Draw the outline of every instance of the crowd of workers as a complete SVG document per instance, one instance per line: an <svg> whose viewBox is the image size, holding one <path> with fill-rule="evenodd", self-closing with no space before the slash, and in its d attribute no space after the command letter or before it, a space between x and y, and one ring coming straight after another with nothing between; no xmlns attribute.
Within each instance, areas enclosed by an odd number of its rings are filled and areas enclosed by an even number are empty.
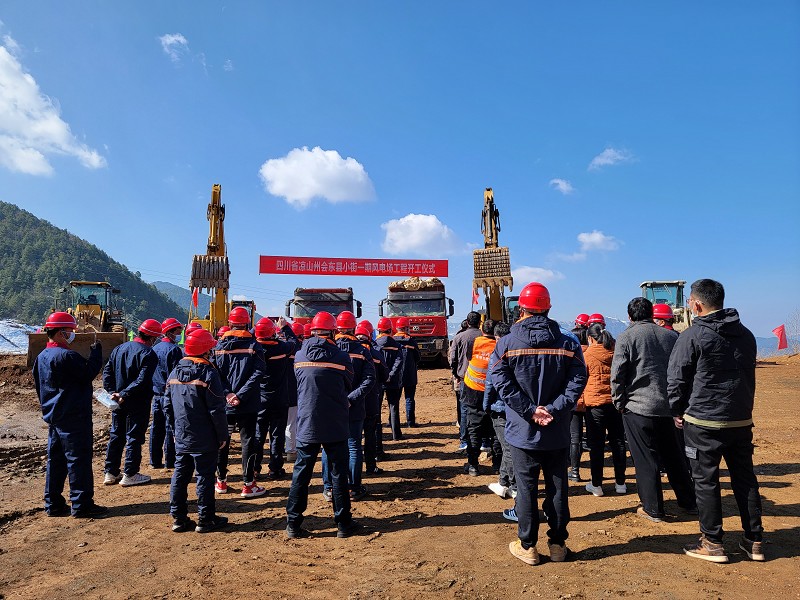
<svg viewBox="0 0 800 600"><path fill-rule="evenodd" d="M550 561L561 562L568 557L569 481L582 481L579 469L585 423L590 469L586 490L602 497L605 443L610 444L616 494L625 494L626 446L630 449L641 504L636 514L655 523L666 519L660 475L665 472L679 504L689 515L699 515L701 538L683 548L688 556L725 563L718 464L725 457L744 531L739 545L753 560L763 560L760 496L752 462L752 414L755 384L756 339L740 322L736 309L724 308L724 288L716 281L704 279L692 284L688 305L695 318L693 326L679 335L672 329L670 308L637 297L627 305L631 325L614 340L601 315L580 315L570 332L548 317L551 306L548 289L537 282L524 287L518 299L522 317L511 326L470 313L451 344L450 359L457 395L457 413L467 458L463 473L478 477L481 450L490 454L497 480L489 489L516 502L503 516L518 523L518 538L509 545L510 552L525 563L538 564L538 479L544 477L544 503ZM239 431L242 461L242 497L255 498L267 492L258 482L285 478L284 458L294 465L286 509L288 538L308 536L302 526L314 467L321 454L324 499L331 502L339 537L350 537L361 525L352 517L351 504L368 493L361 476L382 473L376 463L386 457L382 447L381 404L387 398L392 439L402 440L400 401L405 390L406 426L416 427L415 394L420 354L406 319L380 319L376 328L346 311L337 317L320 311L307 326L262 318L252 330L248 310L237 306L217 339L197 325L187 328L183 351L177 343L184 328L177 320L145 320L134 339L114 349L103 371L103 386L116 403L106 455L104 485L137 486L151 481L140 470L145 433L150 425L150 466L173 469L169 503L174 531L208 532L225 525L228 519L215 513L215 495L228 493L229 448L233 431ZM95 342L87 360L69 348L77 324L70 314L56 312L44 326L50 341L34 365L34 380L49 431L45 505L48 516L101 517L108 511L95 503L92 469L92 381L102 368L102 348ZM188 516L187 486L197 475L198 523ZM71 508L62 494L68 477Z"/></svg>

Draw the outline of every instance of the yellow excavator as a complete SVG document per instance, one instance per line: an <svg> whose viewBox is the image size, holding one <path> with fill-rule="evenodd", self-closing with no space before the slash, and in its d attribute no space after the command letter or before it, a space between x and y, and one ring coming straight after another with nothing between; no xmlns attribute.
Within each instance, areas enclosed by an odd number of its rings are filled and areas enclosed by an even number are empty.
<svg viewBox="0 0 800 600"><path fill-rule="evenodd" d="M474 270L473 289L476 293L481 288L486 299L484 318L513 322L513 309L518 297L505 297L504 292L506 287L513 291L513 278L511 274L509 248L499 246L498 235L500 231L499 210L495 207L492 188L486 188L484 194L484 206L481 216L481 231L484 236L484 249L477 249L473 251Z"/></svg>
<svg viewBox="0 0 800 600"><path fill-rule="evenodd" d="M101 342L103 350L103 362L107 361L112 349L128 340L124 320L124 312L117 306L116 297L121 292L106 281L71 281L68 288L59 289L52 312L64 311L74 316L77 323L76 335L69 347L85 357L89 357L89 346L97 340ZM37 356L46 346L48 339L44 332L29 333L27 360L28 367L32 367Z"/></svg>

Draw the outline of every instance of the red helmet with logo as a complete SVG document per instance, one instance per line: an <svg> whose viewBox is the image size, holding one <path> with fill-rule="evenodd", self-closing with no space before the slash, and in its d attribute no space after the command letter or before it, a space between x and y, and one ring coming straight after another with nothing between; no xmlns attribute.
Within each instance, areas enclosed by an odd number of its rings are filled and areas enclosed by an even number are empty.
<svg viewBox="0 0 800 600"><path fill-rule="evenodd" d="M366 320L362 320L357 326L355 331L356 335L364 335L368 337L371 337L374 329L370 321Z"/></svg>
<svg viewBox="0 0 800 600"><path fill-rule="evenodd" d="M311 323L307 323L302 326L304 327L303 328L304 338L309 338L313 336L312 331L313 329Z"/></svg>
<svg viewBox="0 0 800 600"><path fill-rule="evenodd" d="M217 333L217 337L219 337L223 336L226 332L230 331L230 327L226 326L223 326L219 328Z"/></svg>
<svg viewBox="0 0 800 600"><path fill-rule="evenodd" d="M60 328L77 329L77 323L74 317L68 313L64 312L54 312L48 316L45 326L45 329L54 328Z"/></svg>
<svg viewBox="0 0 800 600"><path fill-rule="evenodd" d="M251 323L250 315L248 311L245 307L241 306L237 306L231 310L229 314L228 321L231 325L247 325Z"/></svg>
<svg viewBox="0 0 800 600"><path fill-rule="evenodd" d="M397 329L406 329L410 326L410 322L408 318L404 317L401 317L396 320L396 325Z"/></svg>
<svg viewBox="0 0 800 600"><path fill-rule="evenodd" d="M276 329L275 324L271 319L264 317L258 321L255 327L255 334L258 339L265 339L273 337L276 333Z"/></svg>
<svg viewBox="0 0 800 600"><path fill-rule="evenodd" d="M393 327L392 323L390 319L386 317L383 317L378 321L376 329L380 332L389 332L393 331Z"/></svg>
<svg viewBox="0 0 800 600"><path fill-rule="evenodd" d="M653 319L662 319L666 320L675 318L672 308L666 304L657 304L653 306Z"/></svg>
<svg viewBox="0 0 800 600"><path fill-rule="evenodd" d="M336 321L337 328L347 330L356 328L357 324L355 315L349 311L343 311L337 316Z"/></svg>
<svg viewBox="0 0 800 600"><path fill-rule="evenodd" d="M217 341L214 338L211 333L201 328L190 333L185 339L184 348L186 355L193 356L201 356L217 345Z"/></svg>
<svg viewBox="0 0 800 600"><path fill-rule="evenodd" d="M182 328L182 324L177 320L173 318L168 318L162 322L161 326L162 330L162 333L166 333L171 330L177 328Z"/></svg>
<svg viewBox="0 0 800 600"><path fill-rule="evenodd" d="M589 317L589 315L583 313L578 315L575 319L575 321L576 325L580 325L584 326L584 327L588 325Z"/></svg>
<svg viewBox="0 0 800 600"><path fill-rule="evenodd" d="M589 316L588 323L590 325L596 323L602 324L604 327L606 324L605 320L603 316L604 315L597 313L595 313Z"/></svg>
<svg viewBox="0 0 800 600"><path fill-rule="evenodd" d="M204 328L199 323L195 322L193 322L188 325L186 329L186 334L187 336L193 332L196 331L201 330Z"/></svg>
<svg viewBox="0 0 800 600"><path fill-rule="evenodd" d="M520 307L531 310L547 310L551 308L551 303L549 291L545 286L537 282L533 282L525 286L521 291L518 302Z"/></svg>
<svg viewBox="0 0 800 600"><path fill-rule="evenodd" d="M141 324L138 331L148 336L158 336L162 334L162 329L161 324L157 321L153 319L147 319Z"/></svg>
<svg viewBox="0 0 800 600"><path fill-rule="evenodd" d="M291 328L296 337L304 337L304 328L303 324L296 322L295 322L291 324Z"/></svg>
<svg viewBox="0 0 800 600"><path fill-rule="evenodd" d="M327 330L334 331L337 327L337 321L329 312L321 311L316 314L312 320L312 330Z"/></svg>

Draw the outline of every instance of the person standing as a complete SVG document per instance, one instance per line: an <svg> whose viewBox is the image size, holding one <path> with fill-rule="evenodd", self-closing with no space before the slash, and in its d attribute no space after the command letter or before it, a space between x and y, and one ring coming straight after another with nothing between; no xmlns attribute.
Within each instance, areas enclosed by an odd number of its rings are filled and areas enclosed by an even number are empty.
<svg viewBox="0 0 800 600"><path fill-rule="evenodd" d="M674 331L674 321L675 323L674 313L671 307L666 304L657 304L653 306L654 318L655 323L661 327ZM675 332L677 336L679 332Z"/></svg>
<svg viewBox="0 0 800 600"><path fill-rule="evenodd" d="M570 520L567 479L570 412L577 402L586 384L587 377L580 346L576 339L561 331L557 322L548 318L551 303L549 291L539 282L524 286L519 298L522 318L511 327L511 333L498 341L492 356L492 382L506 406L506 423L505 436L511 452L517 485L516 514L518 521L518 539L508 544L511 554L528 564L535 565L541 561L536 548L539 524L537 500L539 473L543 475L545 486L545 499L543 507L549 526L547 534L551 561L560 563L566 559L567 526Z"/></svg>
<svg viewBox="0 0 800 600"><path fill-rule="evenodd" d="M570 421L570 451L569 455L570 467L568 475L569 480L576 482L583 481L580 475L580 462L583 451L584 437L584 424L586 413L586 409L583 396L580 397L575 407L571 412ZM588 323L589 315L581 314L575 319L576 327L570 331L580 343L582 351L585 352L588 346L587 326L579 323Z"/></svg>
<svg viewBox="0 0 800 600"><path fill-rule="evenodd" d="M375 475L384 471L376 465L378 448L377 441L378 424L380 419L381 401L381 390L382 382L386 381L389 376L389 371L382 352L373 345L372 335L373 331L371 323L363 319L358 325L355 331L356 336L366 350L370 352L376 373L376 379L365 400L364 437L364 452L365 472L369 475Z"/></svg>
<svg viewBox="0 0 800 600"><path fill-rule="evenodd" d="M658 458L662 461L679 506L691 514L697 514L694 488L679 447L667 397L667 368L670 354L677 339L674 333L658 326L653 321L653 306L647 298L637 297L630 301L627 309L631 325L617 337L611 369L611 386L612 400L616 409L622 412L624 427L634 465L638 493L642 504L637 510L638 515L654 522L661 522L665 516Z"/></svg>
<svg viewBox="0 0 800 600"><path fill-rule="evenodd" d="M287 537L293 539L307 536L308 532L301 527L308 501L308 488L320 450L324 449L328 457L332 489L334 520L338 528L337 537L344 538L351 536L361 525L352 517L348 483L349 394L353 385L353 365L348 353L341 350L333 340L336 329L336 319L330 314L321 310L314 317L312 324L313 337L307 340L297 353L294 366L298 382L298 412L297 453L287 504Z"/></svg>
<svg viewBox="0 0 800 600"><path fill-rule="evenodd" d="M493 365L491 362L488 366L488 372L486 377L483 404L483 410L490 416L496 439L500 444L501 449L499 461L498 481L488 485L489 489L502 498L511 497L516 497L517 489L510 449L505 438L505 427L506 423L505 406L497 391L492 384L491 372ZM501 321L496 324L493 331L495 339L499 340L510 333L510 328L508 324Z"/></svg>
<svg viewBox="0 0 800 600"><path fill-rule="evenodd" d="M163 408L164 398L166 394L166 383L168 376L184 355L178 344L183 329L181 323L172 317L162 322L162 340L154 346L153 350L158 358L158 365L153 376L153 396L152 417L149 442L150 462L151 467L158 469L162 468L173 469L175 460L174 432L170 430Z"/></svg>
<svg viewBox="0 0 800 600"><path fill-rule="evenodd" d="M175 469L172 475L170 490L170 513L173 518L172 532L183 532L194 528L197 533L207 533L228 523L227 517L216 515L214 482L217 465L218 453L228 442L228 423L226 413L226 403L220 377L209 361L210 351L217 343L211 333L202 329L187 336L185 343L186 354L168 375L163 405L170 429L174 433L176 449ZM188 516L188 485L195 472L197 476L196 488L198 512L197 526Z"/></svg>
<svg viewBox="0 0 800 600"><path fill-rule="evenodd" d="M418 365L421 359L421 356L417 342L409 333L410 321L405 317L401 317L396 320L397 334L393 337L400 345L404 361L403 372L403 391L405 398L407 422L407 427L416 427L415 408L415 394L418 381Z"/></svg>
<svg viewBox="0 0 800 600"><path fill-rule="evenodd" d="M229 437L226 444L219 452L217 481L215 485L215 492L222 494L228 492L227 477L230 437L238 425L241 443L243 487L240 496L247 498L258 497L266 493L266 489L255 483L255 466L257 455L256 431L258 414L261 407L260 385L265 371L264 354L261 345L248 330L251 323L250 315L245 307L239 306L231 310L228 318L231 329L224 334L212 353L211 362L220 374L225 394Z"/></svg>
<svg viewBox="0 0 800 600"><path fill-rule="evenodd" d="M141 464L141 448L144 443L153 399L153 377L158 365L158 358L151 348L162 333L160 322L147 318L139 328L137 337L114 348L103 371L103 387L120 406L119 410L112 411L112 423L106 455L104 485L112 485L119 482L121 486L131 486L145 484L151 480L150 476L142 475L139 471ZM122 454L126 448L124 470L120 473Z"/></svg>
<svg viewBox="0 0 800 600"><path fill-rule="evenodd" d="M47 465L44 500L46 514L51 517L65 516L70 513L75 517L102 517L108 509L95 503L92 464L93 435L92 420L92 381L102 369L102 346L98 341L92 344L88 361L70 348L77 324L73 316L64 312L54 312L48 316L44 329L48 339L46 347L36 358L33 369L33 379L41 407L43 419L48 426ZM67 477L69 481L71 510L62 494Z"/></svg>
<svg viewBox="0 0 800 600"><path fill-rule="evenodd" d="M686 545L684 552L689 556L715 562L729 562L723 546L723 527L719 472L721 458L725 459L744 532L738 546L753 560L764 561L762 509L758 483L753 466L753 425L752 414L755 394L757 345L754 336L741 322L736 309L724 308L724 288L718 281L701 279L692 283L688 304L694 316L693 325L680 335L670 358L668 373L668 388L670 408L676 426L683 429L685 440L685 454L689 459L695 484L701 534L700 541Z"/></svg>
<svg viewBox="0 0 800 600"><path fill-rule="evenodd" d="M393 441L402 440L402 432L400 423L399 406L400 397L402 393L402 387L404 363L400 344L393 339L392 335L393 327L390 319L383 317L378 322L377 328L378 334L376 341L377 346L383 353L389 372L389 376L382 386L389 408L389 420ZM382 425L379 418L378 427L378 458L384 455L382 444Z"/></svg>
<svg viewBox="0 0 800 600"><path fill-rule="evenodd" d="M288 385L289 397L289 404L285 434L286 442L285 441L286 461L292 465L296 459L296 454L295 445L297 425L297 382L293 368L296 351L291 353L289 357L288 374L289 381ZM295 322L291 326L293 332L301 343L306 338L305 327L303 324Z"/></svg>
<svg viewBox="0 0 800 600"><path fill-rule="evenodd" d="M460 332L453 338L450 348L450 365L457 391L457 407L459 419L459 434L460 444L457 452L467 452L467 422L464 416L463 395L464 386L463 382L472 352L472 346L475 339L481 336L481 315L472 310L466 317L467 328Z"/></svg>

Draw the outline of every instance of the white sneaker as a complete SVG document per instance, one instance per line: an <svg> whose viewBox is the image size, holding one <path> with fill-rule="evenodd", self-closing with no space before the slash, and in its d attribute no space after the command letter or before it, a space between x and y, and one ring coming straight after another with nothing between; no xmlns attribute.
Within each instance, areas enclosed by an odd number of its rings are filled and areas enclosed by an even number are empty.
<svg viewBox="0 0 800 600"><path fill-rule="evenodd" d="M122 477L121 473L115 476L108 472L106 472L104 478L103 485L113 485L119 482Z"/></svg>
<svg viewBox="0 0 800 600"><path fill-rule="evenodd" d="M504 498L508 497L508 488L502 485L497 482L494 482L488 485L488 487L491 491L500 497Z"/></svg>
<svg viewBox="0 0 800 600"><path fill-rule="evenodd" d="M599 497L600 497L604 495L603 491L602 486L596 486L598 487L593 486L591 482L590 482L585 485L587 491L591 492L594 496Z"/></svg>
<svg viewBox="0 0 800 600"><path fill-rule="evenodd" d="M137 473L131 476L124 474L119 484L124 487L139 485L145 484L151 481L151 476L142 475L141 473Z"/></svg>
<svg viewBox="0 0 800 600"><path fill-rule="evenodd" d="M615 492L618 494L626 494L627 492L627 488L625 483L619 484L615 484Z"/></svg>

